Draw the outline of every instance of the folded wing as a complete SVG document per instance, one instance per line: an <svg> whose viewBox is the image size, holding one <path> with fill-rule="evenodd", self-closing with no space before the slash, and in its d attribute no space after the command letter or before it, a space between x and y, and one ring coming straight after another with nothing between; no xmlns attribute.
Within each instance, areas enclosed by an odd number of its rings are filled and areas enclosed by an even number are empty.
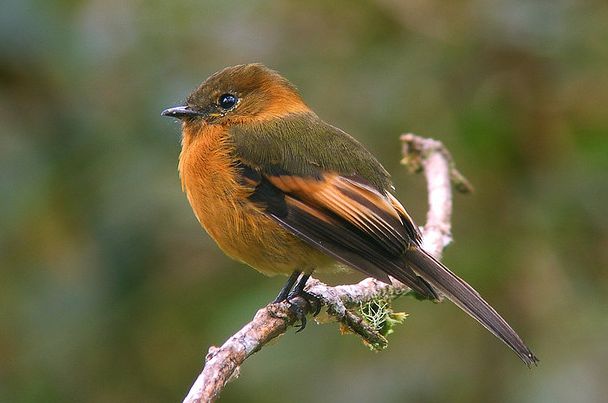
<svg viewBox="0 0 608 403"><path fill-rule="evenodd" d="M420 235L414 223L404 219L395 208L393 198L382 194L359 178L342 176L334 173L325 174L320 178L291 175L265 175L248 166L241 164L243 175L250 185L255 185L250 199L257 203L282 226L306 242L318 248L341 262L383 282L390 283L389 275L407 285L422 296L436 300L438 296L431 286L404 263L403 258L407 248L419 245Z"/></svg>

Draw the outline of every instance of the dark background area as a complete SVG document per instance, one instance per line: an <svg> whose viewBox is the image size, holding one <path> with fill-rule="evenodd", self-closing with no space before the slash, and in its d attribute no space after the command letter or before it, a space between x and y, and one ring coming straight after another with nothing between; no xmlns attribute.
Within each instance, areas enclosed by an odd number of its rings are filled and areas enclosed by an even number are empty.
<svg viewBox="0 0 608 403"><path fill-rule="evenodd" d="M413 132L442 140L477 191L471 196L456 196L452 245L446 251L444 261L480 291L508 319L541 358L541 366L529 371L509 350L449 302L439 305L402 297L395 306L411 315L391 336L388 350L372 354L352 335L341 336L336 325L310 326L301 334L291 332L247 361L238 380L226 387L223 402L489 402L600 402L608 393L608 271L608 7L605 1L415 1L379 0L367 2L138 1L106 0L75 1L7 0L0 15L0 402L180 402L200 368L207 347L222 343L278 292L285 278L267 278L223 256L196 221L181 190L176 168L179 148L179 124L160 116L161 109L178 103L209 74L228 65L260 61L280 71L299 87L305 100L322 118L348 131L370 148L393 174L399 197L419 223L424 223L426 195L423 177L408 175L400 164L399 134ZM325 278L334 284L356 280L348 277Z"/></svg>

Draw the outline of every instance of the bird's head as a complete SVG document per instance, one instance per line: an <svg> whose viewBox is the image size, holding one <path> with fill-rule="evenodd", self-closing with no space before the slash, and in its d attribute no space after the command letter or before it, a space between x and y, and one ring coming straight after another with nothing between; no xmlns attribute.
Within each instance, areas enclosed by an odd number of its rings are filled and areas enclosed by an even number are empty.
<svg viewBox="0 0 608 403"><path fill-rule="evenodd" d="M291 113L310 112L294 86L278 73L260 64L245 64L226 68L213 74L207 79L193 92L189 95L184 104L164 110L161 115L180 119L185 125L197 123L224 125L259 122L281 117Z"/></svg>

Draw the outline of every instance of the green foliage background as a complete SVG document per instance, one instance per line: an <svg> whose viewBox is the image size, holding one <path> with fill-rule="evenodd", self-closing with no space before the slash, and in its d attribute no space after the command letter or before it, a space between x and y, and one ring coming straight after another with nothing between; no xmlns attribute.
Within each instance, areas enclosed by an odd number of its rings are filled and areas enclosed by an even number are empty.
<svg viewBox="0 0 608 403"><path fill-rule="evenodd" d="M209 74L227 65L258 61L277 69L294 82L321 117L355 135L375 153L394 176L400 198L420 223L424 221L426 195L423 178L408 176L400 165L399 133L410 131L444 141L460 168L476 187L475 195L455 197L454 242L446 252L445 262L469 281L510 320L542 360L540 367L530 371L494 338L450 303L436 305L404 297L394 307L411 315L390 337L389 349L373 354L353 336L340 336L336 325L309 326L303 334L289 334L248 361L223 395L223 402L596 402L608 395L608 270L608 6L605 1L547 0L377 1L241 1L6 0L0 18L0 402L164 402L181 400L198 371L207 348L231 335L280 289L284 278L268 279L226 258L199 227L180 189L176 167L179 150L179 125L159 115L163 108L178 103ZM355 277L332 277L331 282L356 281Z"/></svg>

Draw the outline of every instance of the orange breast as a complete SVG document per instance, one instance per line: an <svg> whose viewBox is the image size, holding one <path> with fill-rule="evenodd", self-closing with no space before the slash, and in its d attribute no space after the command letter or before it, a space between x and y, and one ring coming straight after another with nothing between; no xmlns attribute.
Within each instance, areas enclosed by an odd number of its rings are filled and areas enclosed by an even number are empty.
<svg viewBox="0 0 608 403"><path fill-rule="evenodd" d="M223 251L231 257L247 264L268 275L279 274L289 274L295 270L307 271L332 265L332 260L303 242L277 224L258 207L248 200L251 190L238 183L237 173L233 165L233 152L226 129L218 125L207 125L196 128L185 128L179 168L183 188L198 220Z"/></svg>

